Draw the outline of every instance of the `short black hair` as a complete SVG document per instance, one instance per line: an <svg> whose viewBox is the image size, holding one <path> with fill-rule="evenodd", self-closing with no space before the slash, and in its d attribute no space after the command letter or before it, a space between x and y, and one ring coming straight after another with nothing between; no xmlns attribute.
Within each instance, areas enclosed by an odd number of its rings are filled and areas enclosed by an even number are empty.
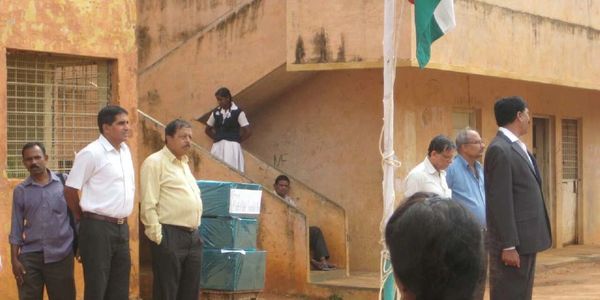
<svg viewBox="0 0 600 300"><path fill-rule="evenodd" d="M508 97L504 97L497 100L494 106L494 110L497 126L501 127L511 123L516 119L518 112L523 112L527 108L527 104L523 98L519 96L510 96Z"/></svg>
<svg viewBox="0 0 600 300"><path fill-rule="evenodd" d="M290 182L289 178L285 175L281 175L277 176L275 180L275 184L278 184L279 181L284 180L288 182L288 183Z"/></svg>
<svg viewBox="0 0 600 300"><path fill-rule="evenodd" d="M221 87L215 92L215 96L223 97L227 98L231 100L232 98L232 96L229 89L225 87Z"/></svg>
<svg viewBox="0 0 600 300"><path fill-rule="evenodd" d="M44 145L40 142L27 142L22 148L22 157L24 157L24 152L29 149L32 148L36 147L36 146L40 148L43 154L46 155L46 150Z"/></svg>
<svg viewBox="0 0 600 300"><path fill-rule="evenodd" d="M175 119L167 124L165 128L165 139L167 135L173 137L176 133L178 129L183 128L192 128L191 124L188 122L184 120L180 119Z"/></svg>
<svg viewBox="0 0 600 300"><path fill-rule="evenodd" d="M473 293L478 282L483 277L483 247L480 227L469 211L457 202L450 199L445 199L436 194L419 192L407 199L391 216L385 228L385 241L390 253L391 263L396 277L401 283L405 287L419 299L472 299Z"/></svg>
<svg viewBox="0 0 600 300"><path fill-rule="evenodd" d="M456 148L455 144L447 137L443 135L439 135L435 136L430 142L428 149L428 156L431 156L432 151L434 151L438 153L441 153L447 150L451 150Z"/></svg>
<svg viewBox="0 0 600 300"><path fill-rule="evenodd" d="M110 125L114 122L117 115L122 114L126 114L127 116L128 112L125 109L117 105L110 105L103 107L99 112L97 116L97 121L100 133L103 133L103 125L106 124Z"/></svg>

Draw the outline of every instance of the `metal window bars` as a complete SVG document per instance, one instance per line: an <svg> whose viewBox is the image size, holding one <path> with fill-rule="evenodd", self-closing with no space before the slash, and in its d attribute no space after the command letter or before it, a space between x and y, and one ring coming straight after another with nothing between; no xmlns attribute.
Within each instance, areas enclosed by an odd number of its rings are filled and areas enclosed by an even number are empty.
<svg viewBox="0 0 600 300"><path fill-rule="evenodd" d="M38 141L44 143L49 158L48 167L54 171L66 172L71 168L75 153L99 135L96 118L98 111L109 103L111 87L109 61L71 56L61 56L42 53L15 51L8 51L7 56L7 173L9 178L24 178L29 175L22 163L21 150L23 145L28 142Z"/></svg>

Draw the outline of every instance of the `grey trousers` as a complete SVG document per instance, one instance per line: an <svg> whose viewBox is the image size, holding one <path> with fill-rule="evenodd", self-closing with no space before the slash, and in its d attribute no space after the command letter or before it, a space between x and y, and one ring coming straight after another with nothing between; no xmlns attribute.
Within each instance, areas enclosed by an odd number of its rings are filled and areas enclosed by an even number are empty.
<svg viewBox="0 0 600 300"><path fill-rule="evenodd" d="M84 300L129 300L129 281L131 262L129 244L129 229L127 224L118 224L86 218L82 218L80 222L79 235L79 249L83 265L85 289L84 290Z"/></svg>
<svg viewBox="0 0 600 300"><path fill-rule="evenodd" d="M324 257L324 258L329 259L330 256L328 250L323 234L319 227L313 226L309 226L309 248L312 253L312 257L317 261Z"/></svg>
<svg viewBox="0 0 600 300"><path fill-rule="evenodd" d="M60 261L51 263L44 263L43 253L39 252L33 253L25 253L19 255L19 260L24 266L26 273L24 276L24 283L18 287L19 300L42 300L44 287L46 286L48 296L50 300L74 300L76 295L74 278L73 274L74 260L72 253Z"/></svg>

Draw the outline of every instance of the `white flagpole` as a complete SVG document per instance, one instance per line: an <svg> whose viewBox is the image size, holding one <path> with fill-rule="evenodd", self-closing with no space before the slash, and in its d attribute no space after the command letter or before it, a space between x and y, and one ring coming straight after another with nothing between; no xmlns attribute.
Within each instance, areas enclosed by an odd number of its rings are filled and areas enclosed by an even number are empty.
<svg viewBox="0 0 600 300"><path fill-rule="evenodd" d="M381 262L380 266L381 274L380 299L390 300L395 299L397 294L387 248L384 241L384 232L387 221L393 212L395 199L394 184L394 170L397 164L394 151L394 86L396 70L396 51L395 47L396 11L396 0L384 0L384 23L383 46L383 55L384 59L383 74L384 79L383 100L384 117L383 118L383 149L382 154L383 182L383 214L380 226L382 246Z"/></svg>

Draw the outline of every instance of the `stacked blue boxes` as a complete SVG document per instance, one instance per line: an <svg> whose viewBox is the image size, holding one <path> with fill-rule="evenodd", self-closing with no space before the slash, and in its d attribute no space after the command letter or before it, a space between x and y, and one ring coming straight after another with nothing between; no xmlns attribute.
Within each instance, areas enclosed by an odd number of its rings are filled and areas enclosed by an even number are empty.
<svg viewBox="0 0 600 300"><path fill-rule="evenodd" d="M265 251L256 249L256 244L258 224L258 216L260 212L260 203L262 195L262 187L257 184L252 184L201 180L197 182L200 189L203 202L203 212L200 230L204 243L202 266L201 289L230 291L261 290L264 286L266 255Z"/></svg>

